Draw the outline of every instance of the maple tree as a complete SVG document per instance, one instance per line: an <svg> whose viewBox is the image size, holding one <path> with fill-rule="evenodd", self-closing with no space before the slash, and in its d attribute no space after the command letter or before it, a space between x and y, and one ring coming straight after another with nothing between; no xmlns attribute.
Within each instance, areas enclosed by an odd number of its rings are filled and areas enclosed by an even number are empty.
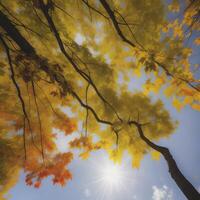
<svg viewBox="0 0 200 200"><path fill-rule="evenodd" d="M73 158L73 152L59 153L55 144L56 136L53 129L58 129L68 135L77 129L77 122L83 122L85 131L77 138L70 142L70 147L82 149L81 158L86 159L91 151L103 148L107 151L111 158L119 163L126 149L133 158L133 167L139 167L141 160L146 153L153 151L154 157L158 158L158 153L162 154L167 162L171 176L188 199L199 199L200 195L179 169L169 150L152 142L171 135L178 124L171 119L161 100L153 102L150 94L157 94L162 92L171 99L175 108L179 110L188 104L193 109L200 110L200 86L198 78L198 63L192 63L190 59L197 51L199 43L200 1L185 1L181 5L178 0L173 0L169 6L161 1L147 0L138 1L84 0L75 1L49 0L1 0L0 5L0 54L1 58L0 67L0 111L1 115L0 124L1 135L0 140L0 164L1 168L0 175L3 187L1 193L2 197L17 180L10 176L10 170L14 171L17 177L22 167L26 173L26 184L40 187L42 180L48 176L52 176L54 184L63 185L73 177L67 167ZM134 89L130 91L127 86L133 78L137 80L146 77L141 89ZM77 115L73 119L63 112L62 108L68 106ZM95 144L92 139L95 134L100 138ZM172 13L176 13L175 17L165 17ZM179 7L184 5L184 9Z"/></svg>

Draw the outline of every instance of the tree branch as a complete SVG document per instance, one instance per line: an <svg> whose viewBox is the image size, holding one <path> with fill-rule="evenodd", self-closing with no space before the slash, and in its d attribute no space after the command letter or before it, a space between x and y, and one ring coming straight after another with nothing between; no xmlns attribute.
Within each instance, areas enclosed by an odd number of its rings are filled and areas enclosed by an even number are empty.
<svg viewBox="0 0 200 200"><path fill-rule="evenodd" d="M30 122L26 109L25 102L24 102L20 88L15 78L15 74L13 65L12 64L12 60L10 54L9 48L4 40L0 34L0 39L5 49L7 55L9 66L10 66L11 76L12 81L17 91L17 94L21 104L23 113L26 120L27 120L29 129L31 134L32 142L36 149L40 152L40 150L37 146L34 141L33 134ZM27 158L27 155L25 154L25 158ZM26 145L27 144L24 144L24 148ZM23 151L27 152L26 149ZM26 138L26 137L24 134L24 138ZM25 132L23 133L25 134Z"/></svg>
<svg viewBox="0 0 200 200"><path fill-rule="evenodd" d="M48 12L48 9L47 9L45 4L44 4L43 0L39 0L40 3L40 7L49 25L51 31L53 32L58 44L60 49L63 54L67 59L76 71L89 83L90 83L93 88L101 100L108 105L109 105L112 110L113 110L117 117L120 121L122 120L115 109L102 95L92 80L89 75L84 72L80 70L76 64L66 51L63 43L60 37L59 32L58 32L54 23Z"/></svg>
<svg viewBox="0 0 200 200"><path fill-rule="evenodd" d="M81 99L77 94L76 92L72 91L71 93L73 97L75 97L82 107L83 107L91 111L91 112L95 118L97 122L111 126L113 126L113 123L109 121L105 120L103 120L99 117L94 109L90 106L84 103Z"/></svg>
<svg viewBox="0 0 200 200"><path fill-rule="evenodd" d="M135 121L129 121L128 124L131 125L135 125L138 131L140 138L149 146L155 150L161 153L165 159L168 165L169 171L169 172L171 176L177 184L186 197L190 200L198 200L200 199L200 195L198 192L191 183L187 180L179 169L168 148L158 145L149 140L144 134L142 129L142 125Z"/></svg>
<svg viewBox="0 0 200 200"><path fill-rule="evenodd" d="M123 41L127 43L133 47L136 47L136 45L128 39L126 38L122 32L116 19L114 13L107 2L105 1L107 0L100 0L101 3L104 8L107 12L112 21L115 28L118 34Z"/></svg>
<svg viewBox="0 0 200 200"><path fill-rule="evenodd" d="M88 114L88 109L86 109L86 114L85 127L85 135L87 136L88 122L89 112ZM87 88L86 86L85 99L86 105L88 105L88 93L90 84L88 82Z"/></svg>
<svg viewBox="0 0 200 200"><path fill-rule="evenodd" d="M109 20L109 17L108 17L92 6L88 3L89 2L85 0L81 0L88 8L93 10L93 11L97 13L103 17L107 20Z"/></svg>
<svg viewBox="0 0 200 200"><path fill-rule="evenodd" d="M118 34L122 40L128 44L133 47L138 47L134 43L127 39L121 30L113 11L112 10L106 0L100 0L101 3L104 8L107 12L110 17L110 19L111 19L115 29ZM167 70L167 68L163 66L164 65L155 60L152 61L157 64L158 64L158 66L164 70L167 75L180 80L183 82L184 82L192 88L199 92L200 92L200 89L192 84L191 82L183 78L174 76L173 74L168 71L170 70ZM136 42L140 44L139 46L144 48L138 41ZM123 20L125 20L124 17ZM144 49L143 49L143 50L147 51Z"/></svg>
<svg viewBox="0 0 200 200"><path fill-rule="evenodd" d="M43 163L44 161L44 152L43 139L42 128L42 124L40 115L39 108L38 106L36 93L34 84L33 80L31 80L32 90L33 92L34 100L36 108L37 115L39 124L40 139L41 147L41 148Z"/></svg>
<svg viewBox="0 0 200 200"><path fill-rule="evenodd" d="M25 105L21 92L20 88L15 78L15 74L14 69L13 67L11 58L9 48L4 40L0 34L0 39L5 49L7 56L8 62L10 67L11 75L11 79L16 89L18 97L20 101L22 109L24 115L24 119L23 134L24 149L25 159L26 160L27 156L26 143L26 139L25 141L26 137L25 124L25 119L28 119L28 116L26 110Z"/></svg>

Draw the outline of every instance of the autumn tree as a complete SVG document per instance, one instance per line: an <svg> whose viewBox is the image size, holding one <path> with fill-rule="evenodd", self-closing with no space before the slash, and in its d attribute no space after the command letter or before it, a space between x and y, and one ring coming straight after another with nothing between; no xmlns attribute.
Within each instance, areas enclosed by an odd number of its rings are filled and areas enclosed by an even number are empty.
<svg viewBox="0 0 200 200"><path fill-rule="evenodd" d="M16 181L9 176L9 170L19 171L22 167L27 174L26 183L39 188L44 177L53 175L53 183L64 185L72 176L66 166L74 159L72 152L60 153L56 150L54 128L63 131L66 135L71 134L77 129L77 124L82 121L84 130L79 137L70 142L70 147L82 149L81 157L86 159L91 151L105 149L113 160L120 162L124 151L127 150L133 159L133 167L139 167L142 157L153 150L155 155L159 153L165 158L171 176L188 199L196 200L200 198L200 195L190 182L182 174L168 148L155 144L159 139L171 135L178 124L172 120L160 99L153 103L150 93L155 95L160 91L173 100L173 106L179 110L188 104L194 109L199 110L200 91L199 82L197 75L198 63L192 63L190 57L196 53L199 43L200 1L185 1L180 4L178 0L175 0L169 5L160 0L122 1L103 0L95 1L80 0L76 1L48 0L0 0L0 48L1 52L0 85L0 126L1 184L5 186L2 193L3 195ZM126 89L131 77L137 79L145 77L145 82L140 89L132 91ZM71 118L64 113L62 108L67 107L71 108L77 117ZM100 140L94 144L92 138L96 134ZM175 13L175 17L166 17L172 13ZM8 156L12 155L13 159L9 161Z"/></svg>

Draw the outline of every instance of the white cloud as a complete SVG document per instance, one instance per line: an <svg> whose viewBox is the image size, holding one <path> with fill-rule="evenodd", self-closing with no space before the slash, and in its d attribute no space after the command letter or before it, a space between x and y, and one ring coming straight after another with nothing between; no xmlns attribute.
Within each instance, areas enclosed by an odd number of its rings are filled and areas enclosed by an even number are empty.
<svg viewBox="0 0 200 200"><path fill-rule="evenodd" d="M153 188L152 186L153 192L152 199L155 200L173 200L173 194L172 190L171 190L165 185L164 185L161 187L160 188L154 185Z"/></svg>
<svg viewBox="0 0 200 200"><path fill-rule="evenodd" d="M89 189L87 187L84 191L84 195L87 197L90 197L91 195L91 193Z"/></svg>

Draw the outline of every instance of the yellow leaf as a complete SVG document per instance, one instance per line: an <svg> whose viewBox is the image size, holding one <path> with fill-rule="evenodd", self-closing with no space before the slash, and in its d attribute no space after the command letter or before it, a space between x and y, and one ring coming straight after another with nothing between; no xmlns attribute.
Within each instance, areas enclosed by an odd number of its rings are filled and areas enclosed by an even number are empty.
<svg viewBox="0 0 200 200"><path fill-rule="evenodd" d="M193 96L195 93L196 92L192 89L185 87L186 88L182 88L181 91L184 95L189 96Z"/></svg>
<svg viewBox="0 0 200 200"><path fill-rule="evenodd" d="M197 37L194 41L194 42L198 47L200 44L200 36L198 39Z"/></svg>
<svg viewBox="0 0 200 200"><path fill-rule="evenodd" d="M189 96L187 96L186 98L185 96L184 103L185 104L191 104L193 101L193 97Z"/></svg>
<svg viewBox="0 0 200 200"><path fill-rule="evenodd" d="M190 48L184 48L182 52L183 55L186 56L186 57L191 55L192 53L192 49Z"/></svg>
<svg viewBox="0 0 200 200"><path fill-rule="evenodd" d="M175 0L172 2L173 3L169 5L168 8L170 11L175 12L179 12L180 8L179 3L177 0Z"/></svg>
<svg viewBox="0 0 200 200"><path fill-rule="evenodd" d="M151 154L152 159L155 160L159 160L160 158L160 153L157 151L152 151Z"/></svg>
<svg viewBox="0 0 200 200"><path fill-rule="evenodd" d="M133 74L137 76L137 77L141 77L141 70L138 66L137 68L133 69Z"/></svg>
<svg viewBox="0 0 200 200"><path fill-rule="evenodd" d="M167 23L165 23L162 28L162 30L165 34L166 33L169 31L169 27Z"/></svg>
<svg viewBox="0 0 200 200"><path fill-rule="evenodd" d="M133 168L137 168L137 170L140 166L141 159L141 155L139 154L135 154L132 161L132 166Z"/></svg>
<svg viewBox="0 0 200 200"><path fill-rule="evenodd" d="M191 107L196 110L199 111L200 111L200 105L198 104L192 104Z"/></svg>
<svg viewBox="0 0 200 200"><path fill-rule="evenodd" d="M116 163L121 163L122 155L119 151L115 149L116 150L112 150L110 154L110 159Z"/></svg>
<svg viewBox="0 0 200 200"><path fill-rule="evenodd" d="M173 95L174 93L174 87L167 87L164 92L164 94L167 96L165 97L169 97Z"/></svg>
<svg viewBox="0 0 200 200"><path fill-rule="evenodd" d="M185 105L181 104L183 103L178 100L179 99L174 98L172 103L173 105L177 110L178 111L180 111L183 107Z"/></svg>
<svg viewBox="0 0 200 200"><path fill-rule="evenodd" d="M174 29L174 37L179 37L183 36L183 32L181 26L175 26Z"/></svg>
<svg viewBox="0 0 200 200"><path fill-rule="evenodd" d="M88 159L90 154L88 151L82 153L78 156L80 157L84 160Z"/></svg>

